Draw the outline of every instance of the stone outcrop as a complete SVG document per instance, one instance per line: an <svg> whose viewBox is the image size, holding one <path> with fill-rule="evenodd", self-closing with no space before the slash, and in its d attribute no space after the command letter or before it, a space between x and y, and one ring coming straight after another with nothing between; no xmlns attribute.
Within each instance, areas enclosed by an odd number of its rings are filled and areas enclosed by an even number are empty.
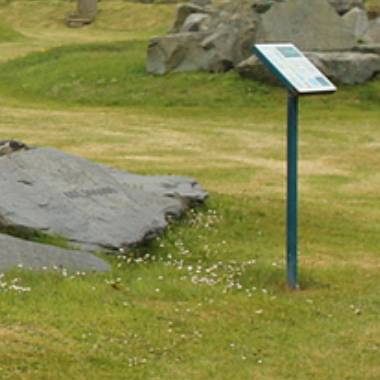
<svg viewBox="0 0 380 380"><path fill-rule="evenodd" d="M380 73L380 56L372 53L346 52L309 52L304 54L326 75L335 83L348 84L356 84L363 83L373 78L376 74ZM273 81L273 75L268 72L266 68L262 65L256 57L252 56L238 65L237 70L242 77L250 79L262 79L268 81Z"/></svg>
<svg viewBox="0 0 380 380"><path fill-rule="evenodd" d="M81 27L85 25L91 24L94 20L96 16L97 12L97 0L77 0L77 9L74 13L67 15L65 22L67 26L72 27Z"/></svg>
<svg viewBox="0 0 380 380"><path fill-rule="evenodd" d="M208 6L200 7L199 5L187 4L178 6L172 32L166 36L153 38L148 48L147 68L148 72L156 74L165 74L171 71L189 71L200 70L218 72L230 70L238 63L250 55L250 49L255 37L258 15L252 6L258 3L262 0L246 0L225 4L218 9Z"/></svg>
<svg viewBox="0 0 380 380"><path fill-rule="evenodd" d="M243 76L246 61L252 54L252 48L255 43L286 42L294 43L302 50L319 54L322 69L329 68L326 74L338 79L342 83L360 83L366 77L370 78L375 71L374 59L367 56L359 58L359 54L347 54L355 50L360 53L359 45L363 40L368 44L376 45L380 36L378 19L370 23L362 0L236 0L224 2L216 7L201 2L178 5L174 26L168 35L152 39L148 47L147 66L148 73L161 75L171 72L196 71L222 72L237 68ZM363 62L370 62L366 73L355 68L358 62ZM330 60L341 67L333 71L341 71L335 76L331 72ZM345 80L342 73L348 70L349 74ZM346 60L350 58L355 60L350 63Z"/></svg>
<svg viewBox="0 0 380 380"><path fill-rule="evenodd" d="M40 231L64 236L73 244L91 251L102 249L117 251L142 243L160 234L166 227L171 218L181 216L190 206L203 202L207 195L194 180L185 177L163 176L141 176L111 169L76 156L69 155L51 148L32 148L20 150L0 157L0 228L24 231Z"/></svg>
<svg viewBox="0 0 380 380"><path fill-rule="evenodd" d="M87 252L64 249L23 240L10 236L4 234L0 234L0 273L11 270L18 267L24 270L35 270L39 271L46 270L64 270L68 272L106 272L110 270L110 265L105 261Z"/></svg>

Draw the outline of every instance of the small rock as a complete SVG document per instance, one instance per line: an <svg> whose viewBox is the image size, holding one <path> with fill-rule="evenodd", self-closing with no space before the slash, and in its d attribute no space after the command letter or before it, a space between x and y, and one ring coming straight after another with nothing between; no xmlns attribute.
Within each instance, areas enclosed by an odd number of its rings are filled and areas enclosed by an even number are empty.
<svg viewBox="0 0 380 380"><path fill-rule="evenodd" d="M97 0L77 0L77 11L74 13L67 16L65 21L67 26L72 27L80 27L89 24L93 22L96 16L97 12Z"/></svg>
<svg viewBox="0 0 380 380"><path fill-rule="evenodd" d="M20 142L13 140L3 140L5 141L0 141L0 156L7 155L9 155L17 151L22 150L26 150L30 149L28 146Z"/></svg>

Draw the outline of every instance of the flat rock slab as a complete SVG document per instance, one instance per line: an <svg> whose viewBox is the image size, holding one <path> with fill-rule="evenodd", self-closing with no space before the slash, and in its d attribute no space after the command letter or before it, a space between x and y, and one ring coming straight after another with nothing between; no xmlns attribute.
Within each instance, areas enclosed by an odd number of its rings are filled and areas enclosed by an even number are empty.
<svg viewBox="0 0 380 380"><path fill-rule="evenodd" d="M45 245L23 240L6 235L0 233L0 272L4 272L13 269L17 267L21 267L26 270L65 269L69 272L106 272L110 270L110 265L103 260L89 253L69 250Z"/></svg>
<svg viewBox="0 0 380 380"><path fill-rule="evenodd" d="M23 149L0 157L0 226L16 229L40 231L64 236L71 242L93 252L100 249L117 250L124 249L144 242L160 234L167 225L170 217L178 217L194 203L202 203L207 195L193 179L173 176L141 176L111 169L79 157L69 155L51 148L34 148L27 150Z"/></svg>

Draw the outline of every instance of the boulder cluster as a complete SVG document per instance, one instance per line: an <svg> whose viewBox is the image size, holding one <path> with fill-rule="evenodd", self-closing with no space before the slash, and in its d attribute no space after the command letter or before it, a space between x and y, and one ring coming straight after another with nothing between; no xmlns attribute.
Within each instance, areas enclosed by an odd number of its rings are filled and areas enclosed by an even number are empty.
<svg viewBox="0 0 380 380"><path fill-rule="evenodd" d="M152 38L148 47L147 68L148 73L161 75L171 72L194 71L224 72L235 68L243 77L258 78L263 71L257 59L251 55L254 43L289 42L293 43L306 53L309 58L328 76L337 83L353 84L362 83L372 78L380 72L380 17L370 20L362 0L228 0L217 6L213 5L211 0L193 0L190 2L178 5L174 22L171 30L166 36Z"/></svg>

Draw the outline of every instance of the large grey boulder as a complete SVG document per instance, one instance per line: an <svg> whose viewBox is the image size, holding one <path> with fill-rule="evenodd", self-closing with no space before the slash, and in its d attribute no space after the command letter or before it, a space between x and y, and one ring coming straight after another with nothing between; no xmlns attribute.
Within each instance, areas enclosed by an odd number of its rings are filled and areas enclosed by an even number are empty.
<svg viewBox="0 0 380 380"><path fill-rule="evenodd" d="M148 72L161 75L169 72L188 71L195 71L202 70L207 71L211 70L215 71L219 71L218 62L216 52L209 49L205 49L202 45L202 41L207 35L203 33L190 33L181 33L155 38L150 41L148 49L147 70Z"/></svg>
<svg viewBox="0 0 380 380"><path fill-rule="evenodd" d="M343 19L348 27L354 34L357 41L361 40L367 31L369 27L369 21L368 16L366 11L357 7L355 7L350 11L343 16Z"/></svg>
<svg viewBox="0 0 380 380"><path fill-rule="evenodd" d="M249 56L253 38L254 28L251 28L247 25L238 24L233 27L218 28L214 33L202 32L192 32L172 34L162 37L155 38L151 40L148 48L148 55L146 68L148 72L161 75L170 72L203 71L216 72L224 72L230 70L238 63Z"/></svg>
<svg viewBox="0 0 380 380"><path fill-rule="evenodd" d="M343 52L345 53L338 52L328 53L315 52L311 53L307 53L308 58L323 72L333 81L337 83L348 84L350 85L364 83L373 78L376 74L380 73L380 56L376 54L363 54L356 52Z"/></svg>
<svg viewBox="0 0 380 380"><path fill-rule="evenodd" d="M58 234L66 237L72 243L94 251L101 249L118 250L142 243L161 233L167 225L170 218L179 216L193 204L203 202L207 195L194 180L185 177L157 176L148 177L117 171L75 156L69 155L51 148L20 149L20 150L0 157L0 227Z"/></svg>
<svg viewBox="0 0 380 380"><path fill-rule="evenodd" d="M89 24L93 22L96 16L97 12L97 0L77 0L77 11L67 16L65 21L67 26L72 27L80 27Z"/></svg>
<svg viewBox="0 0 380 380"><path fill-rule="evenodd" d="M271 42L291 42L298 46L301 50L308 51L329 51L350 50L355 46L356 42L354 34L326 0L288 0L273 5L270 10L263 15L258 27L256 41L264 43Z"/></svg>
<svg viewBox="0 0 380 380"><path fill-rule="evenodd" d="M367 33L364 35L363 40L368 43L379 44L380 42L380 17L378 17L378 18L370 22L370 24Z"/></svg>
<svg viewBox="0 0 380 380"><path fill-rule="evenodd" d="M364 9L364 1L362 0L328 0L330 3L339 14L342 15L348 12L352 9L356 7Z"/></svg>
<svg viewBox="0 0 380 380"><path fill-rule="evenodd" d="M373 78L376 74L380 73L380 56L376 54L353 52L309 52L304 54L326 75L335 83L348 84L356 84L363 83ZM269 81L274 81L273 76L259 61L254 55L238 65L237 70L242 77L249 79Z"/></svg>
<svg viewBox="0 0 380 380"><path fill-rule="evenodd" d="M110 265L103 260L87 252L64 249L23 240L0 233L0 273L8 271L17 267L27 270L38 270L59 269L71 272L105 272L110 270Z"/></svg>

